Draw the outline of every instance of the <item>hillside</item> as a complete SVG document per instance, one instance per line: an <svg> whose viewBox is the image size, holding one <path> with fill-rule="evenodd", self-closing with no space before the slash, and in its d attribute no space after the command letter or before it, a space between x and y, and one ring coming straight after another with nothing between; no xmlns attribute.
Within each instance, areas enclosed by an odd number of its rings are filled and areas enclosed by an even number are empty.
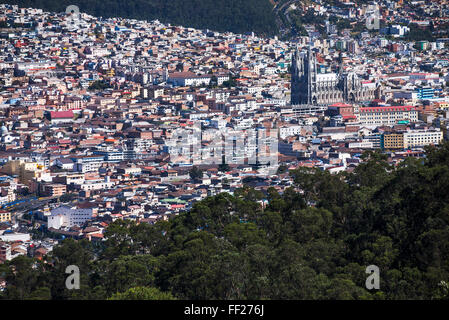
<svg viewBox="0 0 449 320"><path fill-rule="evenodd" d="M81 11L95 16L132 18L146 20L153 20L157 19L162 22L202 29L209 29L222 32L227 31L238 33L254 32L260 35L270 36L277 33L277 29L272 5L269 0L148 0L131 0L125 1L109 0L4 0L3 3L15 4L26 8L31 7L53 12L63 12L68 5L77 5Z"/></svg>
<svg viewBox="0 0 449 320"><path fill-rule="evenodd" d="M42 261L24 256L20 256L0 266L0 272L8 284L6 290L0 293L0 299L136 299L202 299L207 300L252 299L447 299L449 295L448 281L449 277L449 194L445 191L449 189L449 142L439 148L429 147L426 159L408 158L398 166L390 166L382 153L367 152L362 156L366 161L350 173L332 175L324 170L302 168L290 171L302 193L289 189L281 195L272 187L265 194L249 187L237 190L233 195L223 193L196 203L191 211L153 225L119 220L110 224L105 233L106 241L97 243L67 239L54 248L53 252ZM81 289L72 291L64 287L66 265L78 265L81 271ZM367 276L365 268L375 264L380 270L380 289L368 291L365 287ZM260 199L270 200L265 208L260 206Z"/></svg>

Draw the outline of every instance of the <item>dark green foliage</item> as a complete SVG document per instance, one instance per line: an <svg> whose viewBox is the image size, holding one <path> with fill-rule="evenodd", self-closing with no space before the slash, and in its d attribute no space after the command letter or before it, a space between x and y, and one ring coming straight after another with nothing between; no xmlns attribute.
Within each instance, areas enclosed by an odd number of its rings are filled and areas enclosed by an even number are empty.
<svg viewBox="0 0 449 320"><path fill-rule="evenodd" d="M203 176L203 171L197 167L195 166L193 166L191 170L189 172L190 178L193 180L201 179Z"/></svg>
<svg viewBox="0 0 449 320"><path fill-rule="evenodd" d="M236 79L238 78L230 76L230 80L224 81L222 84L222 86L229 88L231 88L237 86L237 82Z"/></svg>
<svg viewBox="0 0 449 320"><path fill-rule="evenodd" d="M434 41L435 37L432 35L432 31L428 28L421 28L417 25L413 23L412 22L409 26L410 30L404 37L405 40L412 41L423 41L425 40L430 41Z"/></svg>
<svg viewBox="0 0 449 320"><path fill-rule="evenodd" d="M112 296L109 300L175 300L173 296L169 293L161 292L159 289L150 287L135 287L128 290L122 293L117 293Z"/></svg>
<svg viewBox="0 0 449 320"><path fill-rule="evenodd" d="M4 278L8 284L8 288L5 296L9 299L21 300L26 299L34 299L38 297L42 299L49 298L48 291L45 287L46 281L46 275L43 264L36 260L23 256L19 256L1 268Z"/></svg>
<svg viewBox="0 0 449 320"><path fill-rule="evenodd" d="M288 167L285 165L280 165L277 170L277 174L282 174L288 171Z"/></svg>
<svg viewBox="0 0 449 320"><path fill-rule="evenodd" d="M237 190L234 195L220 194L195 204L190 212L181 214L167 222L160 222L154 225L117 221L109 226L106 233L107 240L101 246L84 241L64 240L43 262L25 257L19 257L0 266L0 276L7 280L7 289L0 297L10 299L172 299L287 299L449 299L449 193L449 142L438 148L429 148L426 160L409 158L396 167L388 165L383 154L368 151L363 157L365 161L351 173L333 175L319 170L299 169L291 172L296 182L295 189L291 188L280 194L273 188L269 188L266 194L248 187ZM81 290L65 290L65 268L72 264L79 266L81 273ZM366 269L371 264L380 268L380 290L365 289ZM262 208L261 201L267 199L269 204Z"/></svg>
<svg viewBox="0 0 449 320"><path fill-rule="evenodd" d="M111 0L8 0L5 3L17 4L21 7L29 7L42 8L48 11L64 12L68 5L77 5L81 11L99 17L115 17L132 18L151 21L157 19L164 22L190 27L220 31L229 31L239 33L254 32L266 36L278 34L273 11L273 7L269 0L131 0L125 1Z"/></svg>
<svg viewBox="0 0 449 320"><path fill-rule="evenodd" d="M108 88L112 87L107 83L106 82L97 80L92 82L89 87L89 90L103 90L107 88Z"/></svg>
<svg viewBox="0 0 449 320"><path fill-rule="evenodd" d="M218 170L221 172L226 172L230 171L230 168L228 164L224 163L223 163L218 166Z"/></svg>

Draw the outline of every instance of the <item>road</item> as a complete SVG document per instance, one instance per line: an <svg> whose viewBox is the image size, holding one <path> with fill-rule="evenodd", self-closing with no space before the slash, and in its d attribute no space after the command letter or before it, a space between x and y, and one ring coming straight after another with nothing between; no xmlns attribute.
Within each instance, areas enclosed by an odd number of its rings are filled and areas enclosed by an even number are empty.
<svg viewBox="0 0 449 320"><path fill-rule="evenodd" d="M276 19L280 30L289 30L293 28L296 33L296 29L292 24L290 18L288 14L288 8L293 4L298 2L298 0L291 0L282 4L278 9L278 5L274 6L273 10L275 11ZM282 18L281 17L282 14L288 22L289 25L285 25Z"/></svg>
<svg viewBox="0 0 449 320"><path fill-rule="evenodd" d="M45 198L42 198L29 201L18 204L9 210L13 213L12 217L13 223L14 223L22 219L22 217L25 213L29 213L30 211L34 211L43 208L44 206L57 199L57 197L49 197Z"/></svg>

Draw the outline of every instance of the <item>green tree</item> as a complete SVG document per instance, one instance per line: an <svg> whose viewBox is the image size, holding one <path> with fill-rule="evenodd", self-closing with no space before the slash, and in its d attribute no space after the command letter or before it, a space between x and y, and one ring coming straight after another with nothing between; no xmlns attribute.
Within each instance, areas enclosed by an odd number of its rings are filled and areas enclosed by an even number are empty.
<svg viewBox="0 0 449 320"><path fill-rule="evenodd" d="M193 166L191 170L189 172L190 178L193 180L201 179L203 176L203 171L197 167L195 166Z"/></svg>
<svg viewBox="0 0 449 320"><path fill-rule="evenodd" d="M122 293L117 293L111 296L108 300L175 300L171 293L167 292L163 292L156 288L152 287L133 287Z"/></svg>

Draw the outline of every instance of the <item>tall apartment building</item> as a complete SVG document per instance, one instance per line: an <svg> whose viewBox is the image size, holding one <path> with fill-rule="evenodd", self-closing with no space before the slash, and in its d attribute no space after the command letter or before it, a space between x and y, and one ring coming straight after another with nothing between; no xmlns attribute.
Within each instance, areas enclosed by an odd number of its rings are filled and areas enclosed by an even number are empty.
<svg viewBox="0 0 449 320"><path fill-rule="evenodd" d="M443 139L443 132L439 130L412 130L410 131L404 132L404 148L419 147L429 145L438 145Z"/></svg>
<svg viewBox="0 0 449 320"><path fill-rule="evenodd" d="M394 149L403 149L404 147L404 137L403 133L387 133L382 135L382 148L389 150Z"/></svg>
<svg viewBox="0 0 449 320"><path fill-rule="evenodd" d="M435 88L428 87L426 88L416 88L415 91L417 93L418 99L426 100L427 99L433 99L434 97Z"/></svg>
<svg viewBox="0 0 449 320"><path fill-rule="evenodd" d="M389 106L387 107L365 107L359 108L358 119L361 125L369 126L373 127L378 126L392 126L397 124L403 121L412 122L416 122L418 119L418 112L416 108L412 106Z"/></svg>
<svg viewBox="0 0 449 320"><path fill-rule="evenodd" d="M380 134L371 134L373 135L366 136L364 137L363 142L371 142L373 148L381 148L382 143L382 139Z"/></svg>
<svg viewBox="0 0 449 320"><path fill-rule="evenodd" d="M90 156L73 157L72 160L76 161L74 167L77 172L85 173L88 172L96 172L102 165L105 161L104 160L104 155L92 155Z"/></svg>
<svg viewBox="0 0 449 320"><path fill-rule="evenodd" d="M0 171L11 176L16 175L18 176L20 182L25 183L23 184L28 184L34 179L47 181L51 181L51 177L48 169L43 165L37 162L29 162L21 160L13 160L7 162L1 169Z"/></svg>
<svg viewBox="0 0 449 320"><path fill-rule="evenodd" d="M66 185L62 184L54 183L50 184L47 184L43 185L43 194L50 196L60 196L64 195L67 191L66 189Z"/></svg>
<svg viewBox="0 0 449 320"><path fill-rule="evenodd" d="M409 130L405 132L386 133L382 135L382 147L387 150L396 149L404 149L418 147L422 147L428 145L438 145L443 139L443 133L440 129L436 129L428 130L425 129L421 130Z"/></svg>

